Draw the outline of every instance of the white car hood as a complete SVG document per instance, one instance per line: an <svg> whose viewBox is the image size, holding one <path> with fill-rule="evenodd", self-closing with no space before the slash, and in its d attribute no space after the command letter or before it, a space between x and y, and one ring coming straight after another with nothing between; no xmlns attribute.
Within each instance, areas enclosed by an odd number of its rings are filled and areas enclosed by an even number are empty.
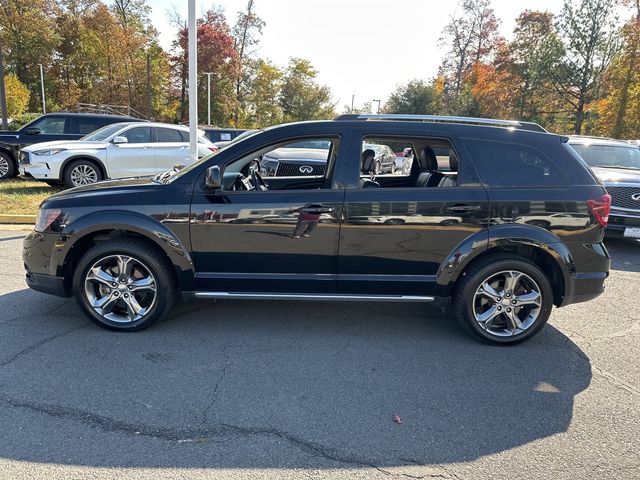
<svg viewBox="0 0 640 480"><path fill-rule="evenodd" d="M53 141L34 144L20 150L27 152L31 152L56 148L64 148L68 150L85 150L89 149L93 150L98 149L103 149L107 147L107 143L95 141L91 142L83 141L79 140L75 141L69 140L63 140L59 141Z"/></svg>

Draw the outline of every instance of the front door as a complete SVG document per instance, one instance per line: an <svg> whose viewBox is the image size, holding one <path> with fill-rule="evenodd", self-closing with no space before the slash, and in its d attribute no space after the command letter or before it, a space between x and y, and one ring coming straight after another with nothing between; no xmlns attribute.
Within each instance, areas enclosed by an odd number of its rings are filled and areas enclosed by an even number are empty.
<svg viewBox="0 0 640 480"><path fill-rule="evenodd" d="M332 178L335 162L341 148L340 138L325 138L328 142L325 152L327 165L322 175L276 177L264 175L267 190L260 190L260 162L285 153L293 139L280 139L266 147L259 147L242 153L223 164L223 187L216 191L208 190L201 178L194 187L191 216L192 255L196 270L196 287L199 292L270 292L282 294L334 293L336 289L340 227L344 190L334 186ZM307 157L317 159L319 152L314 149L297 148L297 152L303 164Z"/></svg>
<svg viewBox="0 0 640 480"><path fill-rule="evenodd" d="M450 140L445 138L407 137L389 137L379 134L375 136L364 136L352 156L360 155L361 149L373 145L389 146L393 151L403 151L406 147L422 154L422 159L417 157L409 175L399 170L393 174L374 175L368 172L359 173L369 181L353 185L346 190L341 234L338 284L339 294L372 294L428 296L434 293L438 269L457 244L472 235L486 229L489 216L488 194L479 183L470 184L466 182L468 164L462 159L459 173L457 167L457 154ZM447 165L451 154L453 168L448 166L433 170L440 159L435 153L447 150ZM435 176L428 182L429 170Z"/></svg>
<svg viewBox="0 0 640 480"><path fill-rule="evenodd" d="M152 141L152 131L150 126L133 126L118 135L127 138L127 143L110 143L107 148L107 162L108 176L111 178L118 178L144 176L150 176L156 173L154 144Z"/></svg>

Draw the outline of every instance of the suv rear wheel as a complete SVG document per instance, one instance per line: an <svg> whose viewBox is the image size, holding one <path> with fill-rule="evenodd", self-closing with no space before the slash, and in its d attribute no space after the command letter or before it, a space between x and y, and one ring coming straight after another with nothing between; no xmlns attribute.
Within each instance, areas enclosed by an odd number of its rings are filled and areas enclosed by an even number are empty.
<svg viewBox="0 0 640 480"><path fill-rule="evenodd" d="M0 152L0 180L2 180L13 177L15 173L15 165L13 159L7 154L3 152Z"/></svg>
<svg viewBox="0 0 640 480"><path fill-rule="evenodd" d="M177 286L167 261L162 255L143 241L125 238L105 242L90 249L81 259L76 269L73 284L73 289L78 303L91 320L100 326L108 329L122 331L136 331L146 328L165 315L171 308L177 296Z"/></svg>
<svg viewBox="0 0 640 480"><path fill-rule="evenodd" d="M463 274L453 300L453 308L454 314L466 328L486 342L501 345L516 344L534 336L547 323L553 304L553 295L549 279L541 269L531 262L521 257L512 255L491 256L479 261Z"/></svg>
<svg viewBox="0 0 640 480"><path fill-rule="evenodd" d="M67 187L75 187L95 183L102 180L102 174L99 168L94 162L87 160L77 160L72 162L65 168L64 177L64 182Z"/></svg>

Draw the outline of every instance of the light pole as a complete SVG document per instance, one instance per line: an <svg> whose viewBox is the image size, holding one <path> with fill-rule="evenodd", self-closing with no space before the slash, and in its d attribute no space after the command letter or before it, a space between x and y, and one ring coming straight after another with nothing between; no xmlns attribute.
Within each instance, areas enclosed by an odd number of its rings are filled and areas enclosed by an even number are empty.
<svg viewBox="0 0 640 480"><path fill-rule="evenodd" d="M2 120L2 130L8 130L8 125L7 110L5 89L4 76L4 62L2 50L0 48L0 108Z"/></svg>
<svg viewBox="0 0 640 480"><path fill-rule="evenodd" d="M197 98L197 33L196 10L196 0L189 0L188 7L188 63L189 109L190 153L191 160L194 162L198 160L197 141L198 121Z"/></svg>
<svg viewBox="0 0 640 480"><path fill-rule="evenodd" d="M377 107L377 114L380 114L380 110L381 100L379 99L374 99L371 101L376 102L377 102L378 106Z"/></svg>
<svg viewBox="0 0 640 480"><path fill-rule="evenodd" d="M214 75L214 72L203 72L207 77L207 125L211 127L211 75Z"/></svg>
<svg viewBox="0 0 640 480"><path fill-rule="evenodd" d="M43 66L42 64L38 64L40 69L41 93L42 103L42 108L43 114L46 114L46 105L45 92L44 79Z"/></svg>
<svg viewBox="0 0 640 480"><path fill-rule="evenodd" d="M355 95L355 94L352 95L351 108L351 112L353 115L354 111Z"/></svg>

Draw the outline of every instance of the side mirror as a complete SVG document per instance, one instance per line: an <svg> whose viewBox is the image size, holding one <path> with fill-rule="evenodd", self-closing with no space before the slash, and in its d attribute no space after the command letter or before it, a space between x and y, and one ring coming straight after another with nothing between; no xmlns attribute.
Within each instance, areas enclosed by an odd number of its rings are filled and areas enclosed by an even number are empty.
<svg viewBox="0 0 640 480"><path fill-rule="evenodd" d="M206 186L212 189L220 189L222 185L222 177L220 167L216 165L206 168L205 175L205 182Z"/></svg>
<svg viewBox="0 0 640 480"><path fill-rule="evenodd" d="M33 127L26 129L25 134L30 135L38 135L42 133L41 129Z"/></svg>
<svg viewBox="0 0 640 480"><path fill-rule="evenodd" d="M112 143L117 145L118 144L124 144L128 143L128 141L127 137L121 136L117 136L112 139Z"/></svg>

